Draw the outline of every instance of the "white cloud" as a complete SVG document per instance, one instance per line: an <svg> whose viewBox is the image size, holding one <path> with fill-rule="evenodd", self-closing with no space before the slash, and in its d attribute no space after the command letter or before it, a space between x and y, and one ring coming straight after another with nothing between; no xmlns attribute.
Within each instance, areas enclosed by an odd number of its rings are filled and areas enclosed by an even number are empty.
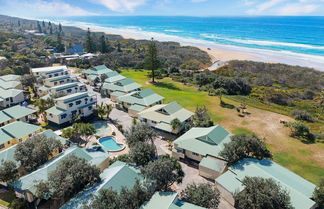
<svg viewBox="0 0 324 209"><path fill-rule="evenodd" d="M262 14L263 12L268 10L281 3L285 1L286 0L269 0L265 2L257 5L257 6L253 8L248 10L247 13L251 15L255 15Z"/></svg>
<svg viewBox="0 0 324 209"><path fill-rule="evenodd" d="M4 0L0 9L0 13L17 16L24 17L46 17L50 16L54 17L71 16L78 16L97 15L87 11L81 8L73 6L64 2L60 1L56 1L52 0L53 1L37 0L33 1L25 0Z"/></svg>
<svg viewBox="0 0 324 209"><path fill-rule="evenodd" d="M146 0L98 0L95 2L103 5L107 8L113 11L122 12L132 12L138 7L145 4L146 2Z"/></svg>
<svg viewBox="0 0 324 209"><path fill-rule="evenodd" d="M311 13L315 11L319 6L315 4L311 4L293 3L289 3L291 4L286 4L286 5L278 9L278 15L284 15L288 16L295 15L303 15Z"/></svg>

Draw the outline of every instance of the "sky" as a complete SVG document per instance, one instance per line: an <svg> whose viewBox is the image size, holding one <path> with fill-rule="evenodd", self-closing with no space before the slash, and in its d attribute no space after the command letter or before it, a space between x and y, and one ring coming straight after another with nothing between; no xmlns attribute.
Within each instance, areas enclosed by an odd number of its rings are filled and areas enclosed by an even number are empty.
<svg viewBox="0 0 324 209"><path fill-rule="evenodd" d="M266 15L283 16L324 16L324 0L0 0L0 14L29 18L50 17L77 16L95 16L99 15L103 16L130 15L183 16L262 16Z"/></svg>

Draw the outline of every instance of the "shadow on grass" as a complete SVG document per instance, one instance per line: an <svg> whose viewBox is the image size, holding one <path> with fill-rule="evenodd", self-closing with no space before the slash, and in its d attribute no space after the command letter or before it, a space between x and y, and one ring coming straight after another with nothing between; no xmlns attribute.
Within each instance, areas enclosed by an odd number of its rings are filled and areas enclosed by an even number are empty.
<svg viewBox="0 0 324 209"><path fill-rule="evenodd" d="M175 84L162 82L158 82L153 84L157 87L164 88L165 88L173 90L182 90L174 85Z"/></svg>
<svg viewBox="0 0 324 209"><path fill-rule="evenodd" d="M236 107L234 105L226 103L222 101L220 104L221 107L230 109L234 109Z"/></svg>

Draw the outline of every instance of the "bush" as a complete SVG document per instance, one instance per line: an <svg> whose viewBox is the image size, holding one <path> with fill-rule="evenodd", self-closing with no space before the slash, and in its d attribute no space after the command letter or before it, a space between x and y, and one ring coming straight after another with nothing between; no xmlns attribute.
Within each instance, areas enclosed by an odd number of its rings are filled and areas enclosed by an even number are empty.
<svg viewBox="0 0 324 209"><path fill-rule="evenodd" d="M314 120L311 115L307 112L303 110L294 109L291 113L292 116L297 120L301 120L309 122L314 122Z"/></svg>

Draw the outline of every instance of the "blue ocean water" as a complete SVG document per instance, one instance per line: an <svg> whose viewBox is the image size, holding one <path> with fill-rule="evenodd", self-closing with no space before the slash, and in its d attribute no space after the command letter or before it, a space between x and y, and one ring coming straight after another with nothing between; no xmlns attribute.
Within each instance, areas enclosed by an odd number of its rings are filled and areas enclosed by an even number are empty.
<svg viewBox="0 0 324 209"><path fill-rule="evenodd" d="M152 32L187 38L214 42L220 44L231 45L245 47L278 51L283 51L303 54L324 56L324 17L186 17L154 16L150 17L144 16L98 16L94 17L67 17L61 20L72 22L81 22L95 25L103 27L133 30L139 32Z"/></svg>

